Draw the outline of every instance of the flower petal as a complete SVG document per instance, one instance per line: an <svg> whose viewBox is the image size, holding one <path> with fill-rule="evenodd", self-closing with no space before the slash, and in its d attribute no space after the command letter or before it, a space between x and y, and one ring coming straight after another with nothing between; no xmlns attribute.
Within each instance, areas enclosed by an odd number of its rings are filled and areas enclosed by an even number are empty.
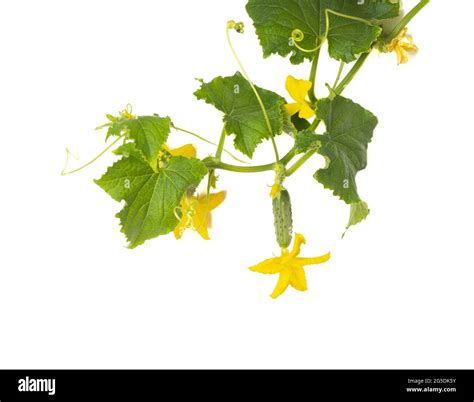
<svg viewBox="0 0 474 402"><path fill-rule="evenodd" d="M301 107L299 103L292 103L290 104L286 104L285 107L289 115L292 116L299 112L300 108Z"/></svg>
<svg viewBox="0 0 474 402"><path fill-rule="evenodd" d="M398 60L398 64L406 64L408 61L408 56L406 51L401 46L397 46L395 50L397 55Z"/></svg>
<svg viewBox="0 0 474 402"><path fill-rule="evenodd" d="M304 101L308 95L308 93L312 87L312 82L308 80L298 80L298 85L300 89L300 92L301 96L305 96L303 98Z"/></svg>
<svg viewBox="0 0 474 402"><path fill-rule="evenodd" d="M295 267L294 269L293 267L292 274L290 280L290 285L299 291L306 291L307 289L307 284L305 272L303 268L299 267Z"/></svg>
<svg viewBox="0 0 474 402"><path fill-rule="evenodd" d="M287 91L294 100L298 102L300 98L299 97L299 88L298 84L297 79L290 75L289 75L286 80L285 87Z"/></svg>
<svg viewBox="0 0 474 402"><path fill-rule="evenodd" d="M408 52L414 53L419 51L418 47L413 43L404 43L400 46L404 47L402 48Z"/></svg>
<svg viewBox="0 0 474 402"><path fill-rule="evenodd" d="M295 257L299 255L301 250L301 244L306 244L306 240L304 236L302 234L296 233L295 232L295 236L294 245L292 250L289 254L289 257Z"/></svg>
<svg viewBox="0 0 474 402"><path fill-rule="evenodd" d="M206 204L202 203L198 203L195 209L194 216L193 214L192 221L193 229L197 231L202 238L206 240L210 240L208 229L211 223L211 215L208 208Z"/></svg>
<svg viewBox="0 0 474 402"><path fill-rule="evenodd" d="M265 274L274 274L279 273L286 268L281 264L281 257L277 257L275 258L271 258L264 261L256 265L249 268L249 270L260 273Z"/></svg>
<svg viewBox="0 0 474 402"><path fill-rule="evenodd" d="M271 188L271 190L270 195L272 199L274 199L279 196L279 195L281 192L281 185L279 183L275 183Z"/></svg>
<svg viewBox="0 0 474 402"><path fill-rule="evenodd" d="M188 197L184 196L181 201L180 206L181 218L174 230L174 235L176 239L176 240L180 240L182 237L185 230L187 229L188 213L190 203ZM179 218L178 214L176 217ZM166 145L165 146L167 149Z"/></svg>
<svg viewBox="0 0 474 402"><path fill-rule="evenodd" d="M300 106L299 115L299 117L304 119L308 119L314 116L315 116L315 112L305 100Z"/></svg>
<svg viewBox="0 0 474 402"><path fill-rule="evenodd" d="M202 205L207 208L209 212L216 208L221 204L222 204L226 197L226 191L221 191L221 192L213 194L209 194L209 196L206 194L199 196L199 204Z"/></svg>
<svg viewBox="0 0 474 402"><path fill-rule="evenodd" d="M332 253L328 253L324 255L319 257L307 258L297 258L297 264L303 266L320 264L327 262L330 258Z"/></svg>
<svg viewBox="0 0 474 402"><path fill-rule="evenodd" d="M175 227L174 231L174 235L176 239L176 240L180 240L186 228L186 226L182 219L182 221Z"/></svg>
<svg viewBox="0 0 474 402"><path fill-rule="evenodd" d="M290 75L287 77L286 84L286 88L291 97L298 103L302 103L306 98L308 93L312 86L311 81L303 80L299 80Z"/></svg>
<svg viewBox="0 0 474 402"><path fill-rule="evenodd" d="M188 158L188 159L195 158L197 153L196 148L192 145L190 143L179 148L173 149L168 148L170 147L165 146L165 149L173 156L182 156Z"/></svg>
<svg viewBox="0 0 474 402"><path fill-rule="evenodd" d="M198 225L194 227L195 229L198 233L203 239L208 241L211 240L208 231L208 227L203 220Z"/></svg>
<svg viewBox="0 0 474 402"><path fill-rule="evenodd" d="M285 292L289 285L290 284L291 272L289 269L284 269L284 270L280 272L279 278L276 286L274 290L271 295L271 297L275 299Z"/></svg>

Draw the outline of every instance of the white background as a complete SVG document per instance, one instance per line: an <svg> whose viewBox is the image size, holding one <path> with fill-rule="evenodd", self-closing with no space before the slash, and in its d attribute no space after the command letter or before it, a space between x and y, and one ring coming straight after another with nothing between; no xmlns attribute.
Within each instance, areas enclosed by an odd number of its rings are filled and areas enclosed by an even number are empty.
<svg viewBox="0 0 474 402"><path fill-rule="evenodd" d="M1 1L0 24L1 197L0 312L0 368L474 368L472 231L474 226L472 95L470 35L474 6L471 1L433 1L409 27L421 51L407 66L397 67L395 55L373 55L345 94L375 113L381 120L369 153L369 168L359 175L360 193L373 210L369 219L341 239L349 209L312 179L313 172L325 163L317 156L287 185L294 199L295 228L307 236L306 256L333 251L331 262L307 269L309 291L303 294L290 289L276 302L268 297L278 278L249 272L246 268L277 253L268 194L272 173L246 176L222 172L220 186L228 191L228 199L214 214L213 240L207 243L191 232L179 243L171 236L155 240L133 251L127 250L114 215L121 207L93 183L113 160L109 155L76 176L61 177L66 146L80 154L80 161L71 161L71 168L80 165L102 149L104 136L92 129L105 122L104 113L115 113L131 102L135 113L170 115L175 123L217 140L221 127L221 115L209 105L195 100L196 76L208 80L218 75L232 75L237 68L225 41L225 26L228 19L244 20L248 26L244 36L233 35L239 53L256 84L285 95L285 76L308 77L309 65L293 66L277 56L264 60L242 0L118 1ZM171 145L195 143L202 158L214 149L183 134L174 134ZM337 64L324 57L319 90L334 79ZM257 152L256 163L272 162L271 145L265 144ZM282 153L291 147L291 141L281 141Z"/></svg>

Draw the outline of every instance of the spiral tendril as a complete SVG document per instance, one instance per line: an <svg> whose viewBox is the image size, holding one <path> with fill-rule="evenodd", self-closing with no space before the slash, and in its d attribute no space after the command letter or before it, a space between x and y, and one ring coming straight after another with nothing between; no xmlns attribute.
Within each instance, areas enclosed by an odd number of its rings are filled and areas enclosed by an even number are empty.
<svg viewBox="0 0 474 402"><path fill-rule="evenodd" d="M291 36L292 44L299 50L305 53L313 53L319 50L324 42L324 38L316 37L316 40L318 44L314 49L306 49L299 45L304 39L305 37L304 33L299 29L294 29L291 34Z"/></svg>

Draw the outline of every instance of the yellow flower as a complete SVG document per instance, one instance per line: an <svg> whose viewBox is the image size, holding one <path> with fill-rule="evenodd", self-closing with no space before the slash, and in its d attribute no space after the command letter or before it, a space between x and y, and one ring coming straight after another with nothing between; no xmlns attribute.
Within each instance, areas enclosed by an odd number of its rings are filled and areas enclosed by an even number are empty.
<svg viewBox="0 0 474 402"><path fill-rule="evenodd" d="M398 64L405 64L409 61L408 53L415 53L418 51L418 47L413 43L413 38L409 35L407 35L408 28L404 28L400 34L397 37L393 39L391 43L386 46L387 51L391 52L395 51L397 55L398 60Z"/></svg>
<svg viewBox="0 0 474 402"><path fill-rule="evenodd" d="M193 145L189 144L183 146L179 148L173 149L169 148L166 144L164 146L163 144L163 149L173 156L182 156L188 158L188 159L195 158L197 153L196 149Z"/></svg>
<svg viewBox="0 0 474 402"><path fill-rule="evenodd" d="M206 194L195 196L185 195L182 199L180 205L181 219L174 231L175 238L180 240L186 228L195 230L206 240L210 240L208 230L211 226L212 221L211 216L211 211L219 206L224 200L226 196L226 192L222 192L215 194ZM172 149L165 144L162 148L172 156L181 156L189 159L196 157L197 152L193 145L188 144L176 149Z"/></svg>
<svg viewBox="0 0 474 402"><path fill-rule="evenodd" d="M193 196L185 195L181 201L180 207L181 215L181 220L174 230L175 239L180 239L186 229L192 229L198 232L204 240L210 240L208 230L211 226L212 222L211 215L211 211L218 207L225 199L226 195L225 191L214 194L204 194L197 196Z"/></svg>
<svg viewBox="0 0 474 402"><path fill-rule="evenodd" d="M135 118L135 116L131 114L131 109L125 109L124 111L120 112L120 116L125 119L130 120L136 119Z"/></svg>
<svg viewBox="0 0 474 402"><path fill-rule="evenodd" d="M312 86L311 81L303 80L298 80L292 76L288 76L286 83L286 88L290 95L295 101L296 103L287 104L285 106L289 114L292 116L299 112L299 117L306 119L308 119L314 116L315 112L306 99L308 93Z"/></svg>
<svg viewBox="0 0 474 402"><path fill-rule="evenodd" d="M307 291L306 274L305 276L304 266L309 265L320 264L326 262L330 259L330 253L320 257L310 258L304 258L298 257L301 249L301 244L307 244L304 236L300 234L295 234L295 239L293 249L290 253L287 249L282 249L282 256L266 260L255 266L249 268L251 271L266 274L279 274L279 280L271 296L274 299L280 296L290 285L297 290L302 291Z"/></svg>
<svg viewBox="0 0 474 402"><path fill-rule="evenodd" d="M151 161L150 165L155 171L164 167L168 161L170 155L175 157L180 156L184 157L188 159L195 158L197 153L196 149L193 145L189 144L183 146L179 148L173 149L168 146L169 145L164 144L161 150L158 154L155 160Z"/></svg>
<svg viewBox="0 0 474 402"><path fill-rule="evenodd" d="M129 103L124 110L120 112L119 113L120 118L128 120L132 120L136 118L137 117L132 114L132 107Z"/></svg>

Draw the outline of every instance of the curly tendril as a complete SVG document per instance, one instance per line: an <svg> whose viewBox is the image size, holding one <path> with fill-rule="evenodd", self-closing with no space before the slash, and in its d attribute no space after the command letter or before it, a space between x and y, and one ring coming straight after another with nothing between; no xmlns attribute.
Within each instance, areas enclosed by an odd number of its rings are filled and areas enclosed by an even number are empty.
<svg viewBox="0 0 474 402"><path fill-rule="evenodd" d="M182 236L185 231L189 229L198 231L198 227L195 226L193 219L196 214L196 210L197 202L190 198L185 199L189 204L184 212L182 206L177 206L173 211L174 215L178 221L183 221L183 215L186 217L185 222L186 223L179 228L179 234ZM206 211L207 214L210 211Z"/></svg>
<svg viewBox="0 0 474 402"><path fill-rule="evenodd" d="M297 29L295 29L294 31L293 29L291 36L294 41L298 43L303 41L305 36L303 32L301 30Z"/></svg>
<svg viewBox="0 0 474 402"><path fill-rule="evenodd" d="M185 229L194 229L194 224L193 226L192 218L195 214L195 212L193 209L189 209L191 210L187 211L185 215L186 215L187 219L185 227L182 228L183 233ZM178 221L181 221L183 217L183 210L181 206L177 206L173 211L174 215Z"/></svg>
<svg viewBox="0 0 474 402"><path fill-rule="evenodd" d="M299 29L295 29L294 31L293 29L291 36L292 44L299 50L306 53L313 53L319 50L324 42L324 38L322 39L318 37L317 36L316 40L318 44L314 49L306 49L299 45L304 39L305 37L304 33Z"/></svg>
<svg viewBox="0 0 474 402"><path fill-rule="evenodd" d="M186 225L183 226L179 228L179 236L182 236L186 230L187 229L193 229L192 216L190 216L188 211L187 216ZM183 213L182 208L178 206L173 210L176 220L181 221L183 217Z"/></svg>
<svg viewBox="0 0 474 402"><path fill-rule="evenodd" d="M371 21L361 18L348 15L341 13L335 11L330 9L326 9L325 14L326 26L324 35L320 36L316 36L317 46L313 49L305 49L298 44L304 40L305 36L303 32L299 29L294 29L291 34L291 41L294 46L301 51L305 53L312 53L317 52L328 38L330 29L329 14L332 14L336 16L363 23L370 25Z"/></svg>
<svg viewBox="0 0 474 402"><path fill-rule="evenodd" d="M130 120L132 120L136 118L137 117L133 115L133 111L132 106L131 104L127 104L124 110L120 112L120 117Z"/></svg>
<svg viewBox="0 0 474 402"><path fill-rule="evenodd" d="M63 169L60 175L65 176L70 175L78 172L93 164L103 156L116 145L119 141L124 139L125 135L121 135L123 136L118 137L115 141L108 146L89 162L78 168L71 171L67 171L71 155L75 160L79 160L79 157L67 148L66 151L66 161Z"/></svg>

